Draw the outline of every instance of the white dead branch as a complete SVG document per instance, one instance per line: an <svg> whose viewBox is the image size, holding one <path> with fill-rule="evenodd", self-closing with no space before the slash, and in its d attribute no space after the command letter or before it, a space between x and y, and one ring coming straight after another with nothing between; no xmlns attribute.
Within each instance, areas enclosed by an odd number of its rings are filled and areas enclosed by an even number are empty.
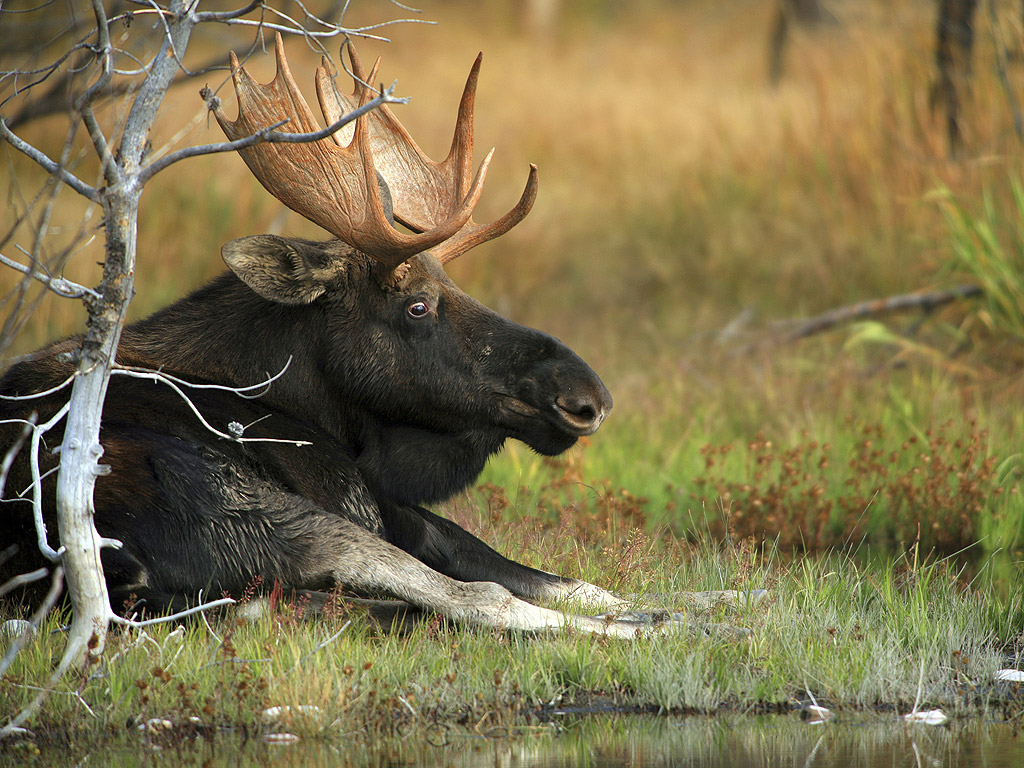
<svg viewBox="0 0 1024 768"><path fill-rule="evenodd" d="M272 438L245 438L244 431L254 424L244 425L234 421L227 424L228 433L222 432L209 423L185 392L185 388L198 389L213 389L232 393L247 398L259 397L267 391L272 383L285 374L292 360L290 355L284 366L280 372L259 383L238 388L212 384L195 384L159 371L148 370L134 367L115 365L110 372L114 375L124 375L136 378L145 379L164 384L182 398L193 413L206 429L219 438L242 443L256 442L283 443L299 447L312 445L309 441ZM250 391L258 394L249 395Z"/></svg>

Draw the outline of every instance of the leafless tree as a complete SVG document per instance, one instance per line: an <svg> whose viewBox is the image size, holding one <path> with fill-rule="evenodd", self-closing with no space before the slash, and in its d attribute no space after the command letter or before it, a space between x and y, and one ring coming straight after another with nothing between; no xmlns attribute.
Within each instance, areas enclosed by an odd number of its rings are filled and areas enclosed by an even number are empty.
<svg viewBox="0 0 1024 768"><path fill-rule="evenodd" d="M931 86L930 101L933 110L940 112L945 121L945 127L950 152L954 155L959 153L965 143L964 108L970 98L975 43L980 26L987 26L994 54L993 64L1005 96L1016 136L1020 139L1024 138L1024 120L1018 96L1008 74L1008 66L1013 54L1004 41L996 0L988 0L985 6L987 10L987 24L978 18L979 0L940 0L938 4L935 43L936 77Z"/></svg>
<svg viewBox="0 0 1024 768"><path fill-rule="evenodd" d="M935 50L937 78L932 87L931 100L933 108L944 110L947 135L951 151L956 152L963 143L962 115L962 102L967 93L972 67L972 57L975 34L975 12L978 4L977 0L940 0L938 7Z"/></svg>
<svg viewBox="0 0 1024 768"><path fill-rule="evenodd" d="M46 424L26 423L19 445L0 447L5 469L17 450L40 451L43 432L66 419L57 484L58 547L50 546L40 513L36 519L41 551L53 562L54 595L62 573L75 611L66 649L55 676L103 651L108 624L121 620L111 609L100 562L100 548L119 544L101 539L93 524L93 490L96 477L109 470L100 462L104 451L99 441L100 416L126 311L134 292L137 216L143 187L159 172L189 157L234 150L260 142L309 141L325 137L370 108L398 101L389 89L322 131L311 134L286 133L287 127L278 124L239 140L184 148L154 158L147 141L166 93L175 82L209 74L217 61L189 70L184 57L194 33L210 27L232 31L243 48L256 49L269 31L303 36L311 46L327 55L326 45L350 36L377 37L380 27L345 28L346 1L314 13L297 0L277 6L256 0L233 9L206 10L198 0L92 0L88 3L57 4L41 0L34 7L13 10L0 3L0 140L35 163L37 191L31 195L12 195L9 229L0 232L0 250L21 252L17 258L0 253L0 260L23 275L5 298L5 313L0 330L0 354L24 323L36 300L29 288L36 281L59 296L84 302L88 315L86 333L74 356L76 374L64 384L70 393L66 407ZM64 265L80 247L89 226L100 224L104 244L103 279L94 287L80 286L60 276ZM48 229L58 193L69 188L87 201L93 216L84 223L78 237L52 249ZM41 114L60 114L66 122L66 138L59 153L50 156L17 130ZM79 169L89 167L75 160L83 133L100 171L91 181ZM42 698L0 729L0 737L17 729L41 703ZM112 96L119 96L123 109L99 109ZM208 108L216 105L216 95L204 88Z"/></svg>

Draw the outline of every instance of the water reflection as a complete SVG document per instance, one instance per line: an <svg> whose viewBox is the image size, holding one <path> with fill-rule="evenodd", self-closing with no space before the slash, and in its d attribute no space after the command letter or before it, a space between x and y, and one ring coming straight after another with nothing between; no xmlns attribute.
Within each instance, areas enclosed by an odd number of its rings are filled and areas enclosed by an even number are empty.
<svg viewBox="0 0 1024 768"><path fill-rule="evenodd" d="M592 716L578 720L526 729L504 739L439 730L422 740L395 740L383 745L369 745L352 736L302 740L288 745L270 745L261 740L244 741L224 736L208 741L155 744L140 741L127 748L74 756L74 764L134 766L199 766L241 768L266 765L316 767L353 766L421 766L517 768L528 766L608 768L627 766L656 768L661 766L763 768L770 766L922 766L986 766L1024 766L1024 745L1010 725L995 723L956 723L948 727L904 726L882 716L815 726L790 716L689 718L679 719L633 716ZM43 755L49 765L67 764L57 756Z"/></svg>

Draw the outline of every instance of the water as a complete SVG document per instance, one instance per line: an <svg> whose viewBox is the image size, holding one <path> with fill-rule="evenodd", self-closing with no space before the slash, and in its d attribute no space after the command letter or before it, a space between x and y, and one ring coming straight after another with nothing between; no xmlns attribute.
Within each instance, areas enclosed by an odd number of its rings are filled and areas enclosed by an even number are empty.
<svg viewBox="0 0 1024 768"><path fill-rule="evenodd" d="M328 734L283 745L270 744L262 739L222 735L210 740L149 741L139 736L115 748L80 751L74 749L46 750L37 755L28 750L0 752L0 765L190 766L244 768L251 766L420 766L518 768L537 766L612 768L620 766L710 768L723 765L737 768L863 766L908 766L932 768L939 766L1024 767L1024 743L1013 726L1003 723L970 721L941 727L895 723L895 717L877 715L859 716L823 725L804 722L795 716L669 718L665 717L592 715L581 718L507 731L493 728L483 734L441 727L374 744L347 734Z"/></svg>

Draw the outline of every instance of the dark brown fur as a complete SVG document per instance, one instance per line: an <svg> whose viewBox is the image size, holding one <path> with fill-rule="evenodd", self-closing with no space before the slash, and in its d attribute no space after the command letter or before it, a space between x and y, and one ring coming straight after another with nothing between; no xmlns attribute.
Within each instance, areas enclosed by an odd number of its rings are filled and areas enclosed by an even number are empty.
<svg viewBox="0 0 1024 768"><path fill-rule="evenodd" d="M545 599L573 593L609 606L615 598L594 586L531 569L508 560L456 525L422 507L465 489L510 436L547 455L560 453L597 428L612 405L603 383L575 354L552 337L502 319L458 290L430 255L415 257L399 286L382 287L371 259L336 241L321 243L260 236L226 245L224 256L233 270L195 293L125 330L118 355L120 364L156 370L193 382L246 388L288 367L286 373L255 399L216 389L185 389L206 420L223 433L231 422L247 426L243 436L312 443L239 442L218 437L205 428L183 400L165 384L115 374L106 400L101 438L112 473L97 480L96 525L101 535L123 541L122 549L104 549L103 562L115 609L132 596L154 611L224 592L239 596L253 581L303 589L345 588L359 594L387 594L470 623L535 628L563 625L567 618L512 598ZM1 566L0 580L39 565L29 501L18 497L31 485L24 450L6 487L0 548L16 543L20 552ZM54 356L78 344L76 338L52 345L10 368L0 381L0 395L27 395L49 388L71 375L72 367ZM24 418L34 409L47 419L68 397L64 391L41 399L0 402L0 419ZM53 511L54 475L44 482L51 545L57 542ZM54 467L60 428L46 435L42 469ZM0 445L12 444L20 425L0 425Z"/></svg>

